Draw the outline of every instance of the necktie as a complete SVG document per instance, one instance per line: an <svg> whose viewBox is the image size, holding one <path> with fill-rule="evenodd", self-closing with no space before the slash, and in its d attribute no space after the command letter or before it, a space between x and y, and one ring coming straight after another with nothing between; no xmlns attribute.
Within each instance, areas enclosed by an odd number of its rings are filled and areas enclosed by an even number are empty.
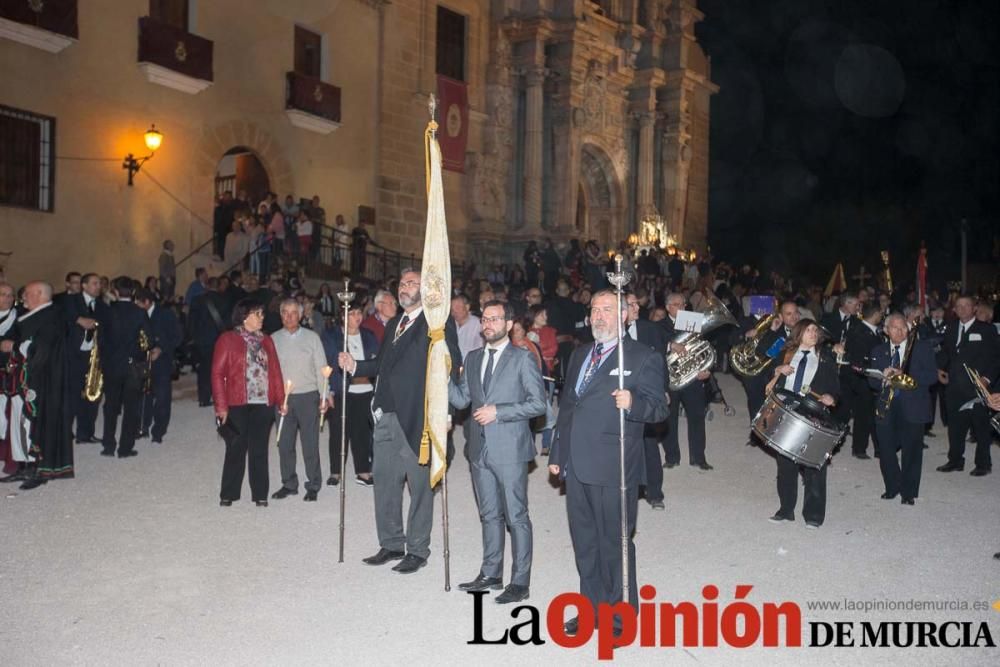
<svg viewBox="0 0 1000 667"><path fill-rule="evenodd" d="M807 365L807 357L809 353L806 349L802 351L802 356L796 369L796 372L793 384L793 392L798 394L801 390L803 385L804 377Z"/></svg>
<svg viewBox="0 0 1000 667"><path fill-rule="evenodd" d="M890 366L894 368L899 368L901 359L899 352L899 346L893 346L893 354L892 354Z"/></svg>
<svg viewBox="0 0 1000 667"><path fill-rule="evenodd" d="M582 395L595 376L601 359L603 347L603 343L597 343L592 352L588 366L580 385L579 394Z"/></svg>
<svg viewBox="0 0 1000 667"><path fill-rule="evenodd" d="M496 350L497 349L488 349L489 356L483 379L483 388L484 396L488 394L489 389L494 370L494 361Z"/></svg>
<svg viewBox="0 0 1000 667"><path fill-rule="evenodd" d="M393 340L393 344L398 340L405 331L409 323L410 319L408 315L404 314L401 320L398 328Z"/></svg>

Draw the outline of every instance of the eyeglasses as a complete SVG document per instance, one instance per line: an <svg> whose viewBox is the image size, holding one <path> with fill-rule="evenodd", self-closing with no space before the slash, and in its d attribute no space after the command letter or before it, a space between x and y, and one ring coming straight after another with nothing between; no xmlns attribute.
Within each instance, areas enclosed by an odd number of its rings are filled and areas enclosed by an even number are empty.
<svg viewBox="0 0 1000 667"><path fill-rule="evenodd" d="M419 287L421 282L411 280L409 281L400 282L399 285L401 287Z"/></svg>
<svg viewBox="0 0 1000 667"><path fill-rule="evenodd" d="M487 324L494 323L501 323L506 321L506 318L503 316L499 316L495 317L481 317L481 323Z"/></svg>

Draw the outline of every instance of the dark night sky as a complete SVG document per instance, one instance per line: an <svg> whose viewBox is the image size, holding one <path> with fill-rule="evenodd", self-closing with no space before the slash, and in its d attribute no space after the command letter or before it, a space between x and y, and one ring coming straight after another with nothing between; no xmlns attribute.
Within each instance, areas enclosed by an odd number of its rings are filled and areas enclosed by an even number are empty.
<svg viewBox="0 0 1000 667"><path fill-rule="evenodd" d="M911 281L920 240L927 240L932 280L956 279L959 271L959 220L968 218L970 261L995 262L1000 181L1000 69L998 63L999 0L702 0L698 5L707 17L698 27L699 40L712 60L712 78L722 89L712 100L709 242L716 256L801 273L824 282L838 259L852 275L863 262L869 271L879 266L878 250L890 249L897 283Z"/></svg>

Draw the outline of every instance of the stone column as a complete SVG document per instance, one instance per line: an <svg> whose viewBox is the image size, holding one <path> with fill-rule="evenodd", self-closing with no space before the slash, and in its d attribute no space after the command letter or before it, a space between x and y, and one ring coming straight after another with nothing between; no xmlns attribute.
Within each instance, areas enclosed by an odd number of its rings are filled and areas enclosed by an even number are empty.
<svg viewBox="0 0 1000 667"><path fill-rule="evenodd" d="M654 128L656 117L654 112L641 112L637 114L639 125L638 164L636 196L636 211L639 218L654 213L653 188L654 173L653 154Z"/></svg>
<svg viewBox="0 0 1000 667"><path fill-rule="evenodd" d="M544 85L546 70L543 66L530 66L526 73L525 135L523 172L524 176L524 231L529 232L542 232L543 145L543 115Z"/></svg>

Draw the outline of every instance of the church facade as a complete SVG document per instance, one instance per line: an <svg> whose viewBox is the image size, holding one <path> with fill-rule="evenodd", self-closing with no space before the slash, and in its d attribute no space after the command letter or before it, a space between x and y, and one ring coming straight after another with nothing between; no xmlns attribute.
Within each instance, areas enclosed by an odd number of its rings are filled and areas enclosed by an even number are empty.
<svg viewBox="0 0 1000 667"><path fill-rule="evenodd" d="M50 0L2 5L0 25L0 252L13 283L40 277L59 283L66 270L152 275L164 239L173 239L179 256L198 249L210 236L214 200L222 189L242 187L305 199L319 194L329 223L342 214L349 228L363 222L374 241L405 253L421 253L426 205L423 142L430 94L439 94L443 76L464 91L463 109L439 108L440 133L460 135L459 154L443 177L453 257L479 262L518 261L523 243L548 236L557 241L594 238L606 247L625 238L646 215L659 215L682 247L704 250L707 214L710 69L693 31L701 16L694 0L540 0L269 0L248 4L232 0L132 0L126 3ZM121 163L126 154L145 157L142 134L152 123L163 133L163 144L128 184ZM202 251L180 269L183 284L204 261Z"/></svg>

